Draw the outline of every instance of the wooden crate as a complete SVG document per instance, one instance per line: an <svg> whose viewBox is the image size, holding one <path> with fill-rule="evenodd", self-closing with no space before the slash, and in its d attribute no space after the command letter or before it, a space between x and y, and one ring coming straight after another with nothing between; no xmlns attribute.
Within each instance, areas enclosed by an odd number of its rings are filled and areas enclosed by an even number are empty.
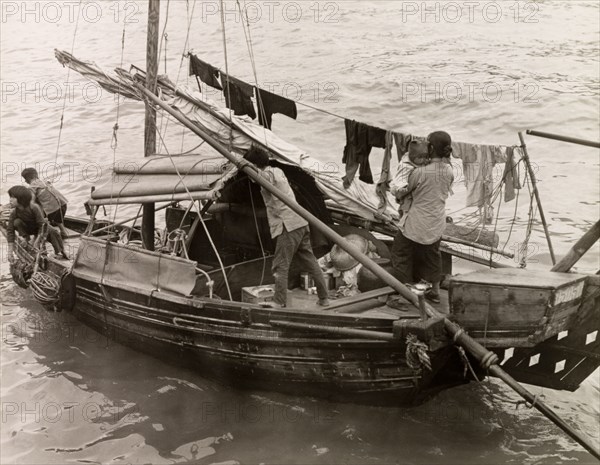
<svg viewBox="0 0 600 465"><path fill-rule="evenodd" d="M568 328L581 303L585 282L585 276L571 273L562 273L506 268L480 271L452 277L450 281L449 294L449 302L452 319L465 328L472 337L489 347L530 347Z"/></svg>
<svg viewBox="0 0 600 465"><path fill-rule="evenodd" d="M257 304L265 303L273 301L275 290L275 284L267 285L249 287L242 287L242 302Z"/></svg>

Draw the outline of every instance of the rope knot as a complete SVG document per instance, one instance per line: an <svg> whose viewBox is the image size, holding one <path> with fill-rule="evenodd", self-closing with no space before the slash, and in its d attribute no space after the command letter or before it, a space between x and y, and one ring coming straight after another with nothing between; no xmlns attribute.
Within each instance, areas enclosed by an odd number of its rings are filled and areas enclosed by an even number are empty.
<svg viewBox="0 0 600 465"><path fill-rule="evenodd" d="M428 352L428 346L423 342L418 340L414 334L408 334L406 338L407 347L406 350L406 358L408 366L417 374L420 374L424 368L430 371L432 370L430 358Z"/></svg>

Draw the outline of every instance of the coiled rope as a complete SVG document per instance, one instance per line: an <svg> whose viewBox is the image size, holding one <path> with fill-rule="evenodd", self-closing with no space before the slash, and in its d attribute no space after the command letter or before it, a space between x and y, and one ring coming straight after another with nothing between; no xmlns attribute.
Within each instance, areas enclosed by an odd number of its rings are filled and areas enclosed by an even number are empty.
<svg viewBox="0 0 600 465"><path fill-rule="evenodd" d="M37 271L32 276L29 282L29 287L31 288L34 298L41 304L48 308L54 307L59 300L60 292L60 282L50 274L42 271Z"/></svg>

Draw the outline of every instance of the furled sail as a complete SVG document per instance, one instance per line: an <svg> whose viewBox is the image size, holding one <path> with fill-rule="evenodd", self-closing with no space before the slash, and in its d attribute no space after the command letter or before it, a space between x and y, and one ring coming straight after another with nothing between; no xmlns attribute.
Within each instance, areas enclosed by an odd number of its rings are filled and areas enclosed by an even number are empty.
<svg viewBox="0 0 600 465"><path fill-rule="evenodd" d="M159 155L142 159L128 160L120 160L106 176L99 183L99 187L94 190L88 203L92 205L124 204L150 202L163 202L189 200L213 200L218 198L220 190L224 184L236 171L233 165L220 157L208 156L204 154L191 154L182 156L172 157Z"/></svg>

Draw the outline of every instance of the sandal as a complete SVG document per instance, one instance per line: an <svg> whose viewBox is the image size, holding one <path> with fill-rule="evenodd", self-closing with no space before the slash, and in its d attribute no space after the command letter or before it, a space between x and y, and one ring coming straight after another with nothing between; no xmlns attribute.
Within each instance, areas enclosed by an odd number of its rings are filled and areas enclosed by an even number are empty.
<svg viewBox="0 0 600 465"><path fill-rule="evenodd" d="M425 294L425 298L431 302L434 303L440 303L440 295L432 292L428 292L426 293Z"/></svg>

